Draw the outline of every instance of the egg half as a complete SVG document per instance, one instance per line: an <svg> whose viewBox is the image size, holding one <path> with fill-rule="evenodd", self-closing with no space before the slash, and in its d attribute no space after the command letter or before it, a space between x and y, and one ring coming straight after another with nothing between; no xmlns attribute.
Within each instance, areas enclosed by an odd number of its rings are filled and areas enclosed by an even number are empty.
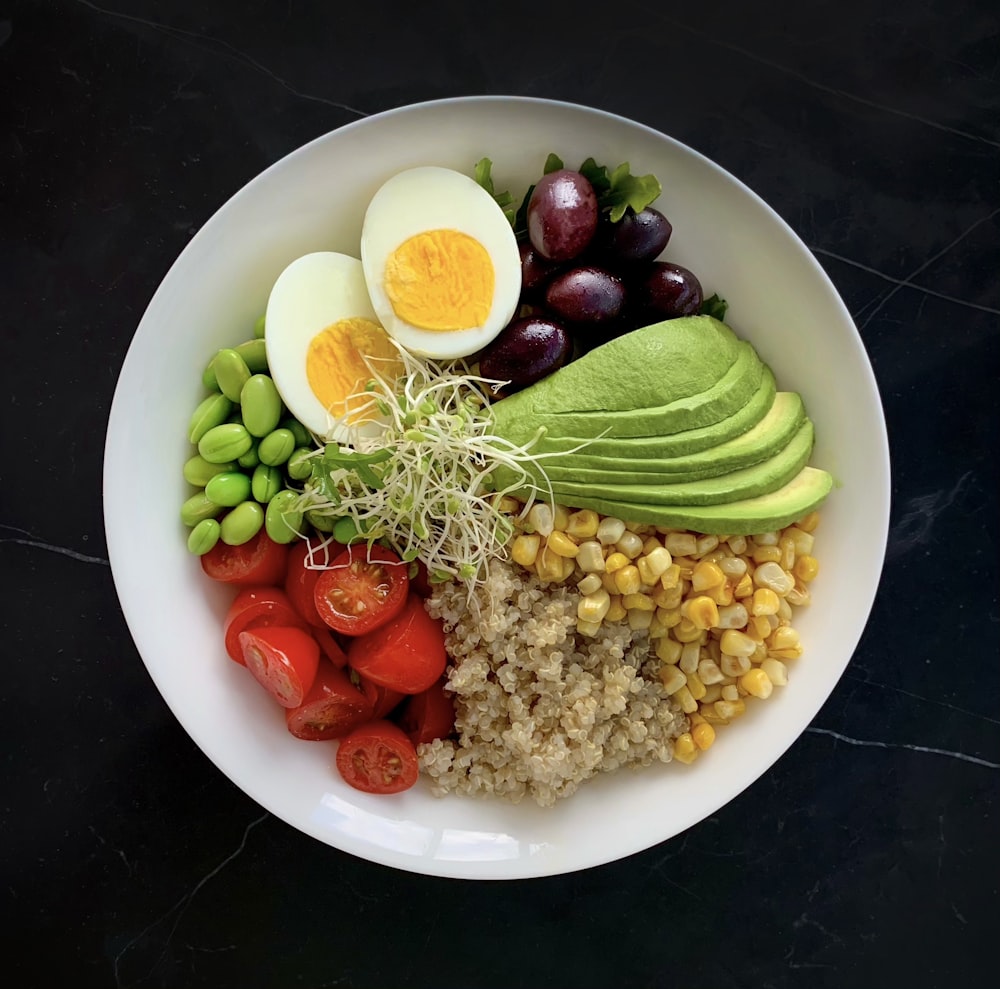
<svg viewBox="0 0 1000 989"><path fill-rule="evenodd" d="M368 400L355 397L372 377L373 368L386 378L395 379L402 371L398 351L378 321L370 299L360 259L334 252L313 252L297 258L282 271L270 291L265 314L265 345L270 373L280 395L293 416L324 441L346 439L349 426L364 433L377 433L380 419Z"/></svg>
<svg viewBox="0 0 1000 989"><path fill-rule="evenodd" d="M406 349L420 356L445 359L470 355L490 343L512 318L518 306L521 283L520 255L511 224L492 196L471 177L445 167L421 166L398 172L378 189L365 212L361 240L361 259L372 305L385 330Z"/></svg>

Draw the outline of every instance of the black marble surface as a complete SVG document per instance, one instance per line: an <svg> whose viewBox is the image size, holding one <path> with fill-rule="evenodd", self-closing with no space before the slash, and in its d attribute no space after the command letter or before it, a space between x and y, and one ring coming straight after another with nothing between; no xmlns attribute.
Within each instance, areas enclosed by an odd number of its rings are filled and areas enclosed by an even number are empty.
<svg viewBox="0 0 1000 989"><path fill-rule="evenodd" d="M995 984L1000 860L1000 693L996 457L1000 360L1000 14L995 0L942 0L602 5L406 3L21 0L0 5L0 375L0 570L4 635L2 849L4 984L21 987L292 986L978 987ZM594 105L657 127L717 161L767 200L810 246L844 297L872 359L886 408L894 474L891 534L881 590L852 664L811 727L764 778L688 833L622 861L559 878L493 883L426 878L370 864L322 845L267 814L207 761L163 703L130 640L107 561L100 491L104 430L117 375L139 318L162 276L195 231L249 178L300 144L362 116L420 100L482 92L543 96Z"/></svg>

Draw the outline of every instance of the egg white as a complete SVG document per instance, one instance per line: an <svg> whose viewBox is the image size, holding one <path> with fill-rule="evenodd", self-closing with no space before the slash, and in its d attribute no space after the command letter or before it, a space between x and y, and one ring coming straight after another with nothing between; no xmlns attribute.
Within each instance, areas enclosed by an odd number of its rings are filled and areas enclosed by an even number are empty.
<svg viewBox="0 0 1000 989"><path fill-rule="evenodd" d="M308 381L306 357L310 343L317 334L339 320L359 317L379 322L372 305L359 259L335 252L314 252L302 256L291 262L276 279L269 296L265 316L265 344L270 373L279 394L292 415L316 436L325 441L345 439L347 432L342 419L334 416L315 395ZM362 424L351 428L375 435L379 428L373 424Z"/></svg>
<svg viewBox="0 0 1000 989"><path fill-rule="evenodd" d="M420 166L399 172L383 184L370 201L364 218L361 241L361 259L372 305L386 331L404 347L417 355L434 358L452 358L470 355L489 344L512 318L518 306L521 284L520 256L511 225L492 196L470 177L452 169L435 166ZM387 259L407 239L429 230L455 230L477 240L489 255L494 269L494 292L490 310L482 325L448 331L426 330L397 317L386 291L384 274Z"/></svg>

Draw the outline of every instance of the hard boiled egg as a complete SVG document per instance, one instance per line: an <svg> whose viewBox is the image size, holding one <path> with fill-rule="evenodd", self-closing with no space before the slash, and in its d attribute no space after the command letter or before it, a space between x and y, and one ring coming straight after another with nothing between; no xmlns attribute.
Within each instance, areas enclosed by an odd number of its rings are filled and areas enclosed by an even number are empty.
<svg viewBox="0 0 1000 989"><path fill-rule="evenodd" d="M397 377L402 369L398 351L378 322L366 287L361 260L335 252L313 252L297 258L282 271L271 289L265 313L265 345L271 377L290 413L316 435L328 441L347 438L346 424L369 434L378 430L378 413L372 408L365 412L366 399L350 398L363 390L375 370L388 380Z"/></svg>
<svg viewBox="0 0 1000 989"><path fill-rule="evenodd" d="M430 358L452 358L470 355L490 343L513 316L518 305L521 282L520 257L512 226L492 196L471 177L444 167L420 166L397 173L378 189L367 208L362 228L361 257L368 289L375 312L388 333L410 352Z"/></svg>

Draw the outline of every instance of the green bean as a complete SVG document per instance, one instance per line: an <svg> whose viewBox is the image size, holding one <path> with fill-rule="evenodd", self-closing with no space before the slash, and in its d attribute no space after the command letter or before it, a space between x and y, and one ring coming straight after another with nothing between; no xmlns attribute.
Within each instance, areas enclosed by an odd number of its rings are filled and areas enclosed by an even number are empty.
<svg viewBox="0 0 1000 989"><path fill-rule="evenodd" d="M354 542L360 541L364 538L353 518L349 516L345 516L336 520L332 533L335 540L343 545L348 545Z"/></svg>
<svg viewBox="0 0 1000 989"><path fill-rule="evenodd" d="M299 495L295 492L287 489L280 492L271 499L267 506L265 517L265 529L269 537L274 541L280 543L290 543L300 535L303 517L301 512L294 507L298 501Z"/></svg>
<svg viewBox="0 0 1000 989"><path fill-rule="evenodd" d="M289 477L293 480L303 480L311 476L313 463L317 452L316 448L300 447L293 452L289 459L286 467Z"/></svg>
<svg viewBox="0 0 1000 989"><path fill-rule="evenodd" d="M254 334L255 338L263 339L265 336L265 315L261 315L256 319L254 326Z"/></svg>
<svg viewBox="0 0 1000 989"><path fill-rule="evenodd" d="M251 480L251 489L253 496L259 503L266 504L284 488L284 480L280 468L266 465L260 463L254 470Z"/></svg>
<svg viewBox="0 0 1000 989"><path fill-rule="evenodd" d="M253 439L243 425L236 423L223 423L208 430L198 441L198 452L209 463L223 463L241 457L253 447Z"/></svg>
<svg viewBox="0 0 1000 989"><path fill-rule="evenodd" d="M216 464L210 463L199 455L194 455L186 461L183 467L183 476L188 483L199 487L205 487L210 480L216 475L225 472L235 470L237 466L235 462L228 462Z"/></svg>
<svg viewBox="0 0 1000 989"><path fill-rule="evenodd" d="M193 444L197 444L200 440L210 429L225 422L233 408L233 403L224 395L216 393L207 397L198 404L189 421L188 434L189 441Z"/></svg>
<svg viewBox="0 0 1000 989"><path fill-rule="evenodd" d="M232 471L218 474L209 481L205 488L205 494L212 502L225 507L233 507L248 499L251 493L251 479L244 473L240 471Z"/></svg>
<svg viewBox="0 0 1000 989"><path fill-rule="evenodd" d="M202 383L205 389L211 392L219 390L218 383L211 360L206 366L202 374Z"/></svg>
<svg viewBox="0 0 1000 989"><path fill-rule="evenodd" d="M187 543L189 551L194 554L200 556L205 554L214 548L220 536L221 527L217 519L203 519L194 526L189 535Z"/></svg>
<svg viewBox="0 0 1000 989"><path fill-rule="evenodd" d="M279 466L284 464L295 449L295 436L289 429L278 428L261 439L258 446L258 454L261 463L271 466Z"/></svg>
<svg viewBox="0 0 1000 989"><path fill-rule="evenodd" d="M251 470L257 467L260 462L258 452L258 444L254 441L249 450L237 459L238 465L244 469Z"/></svg>
<svg viewBox="0 0 1000 989"><path fill-rule="evenodd" d="M240 396L240 402L243 421L251 435L258 437L264 437L278 427L283 408L281 398L273 381L266 373L255 373L244 383Z"/></svg>
<svg viewBox="0 0 1000 989"><path fill-rule="evenodd" d="M303 447L313 445L313 439L309 431L303 424L293 417L288 417L281 422L281 427L289 430L294 434L296 447Z"/></svg>
<svg viewBox="0 0 1000 989"><path fill-rule="evenodd" d="M221 513L222 508L208 498L204 491L199 491L183 502L180 512L181 521L185 526L192 527L205 519L214 518Z"/></svg>
<svg viewBox="0 0 1000 989"><path fill-rule="evenodd" d="M222 541L228 545L240 545L246 543L258 533L264 524L265 514L263 509L256 501L244 501L230 510L222 519L220 525L220 534Z"/></svg>
<svg viewBox="0 0 1000 989"><path fill-rule="evenodd" d="M315 510L305 511L304 517L306 521L314 527L317 531L329 534L333 532L335 523L337 519L330 515Z"/></svg>
<svg viewBox="0 0 1000 989"><path fill-rule="evenodd" d="M265 341L259 337L242 342L233 348L243 359L251 373L268 373L268 365Z"/></svg>
<svg viewBox="0 0 1000 989"><path fill-rule="evenodd" d="M212 364L221 392L234 403L240 401L240 394L243 386L250 376L250 371L244 358L233 348L224 348L218 352L213 360Z"/></svg>

